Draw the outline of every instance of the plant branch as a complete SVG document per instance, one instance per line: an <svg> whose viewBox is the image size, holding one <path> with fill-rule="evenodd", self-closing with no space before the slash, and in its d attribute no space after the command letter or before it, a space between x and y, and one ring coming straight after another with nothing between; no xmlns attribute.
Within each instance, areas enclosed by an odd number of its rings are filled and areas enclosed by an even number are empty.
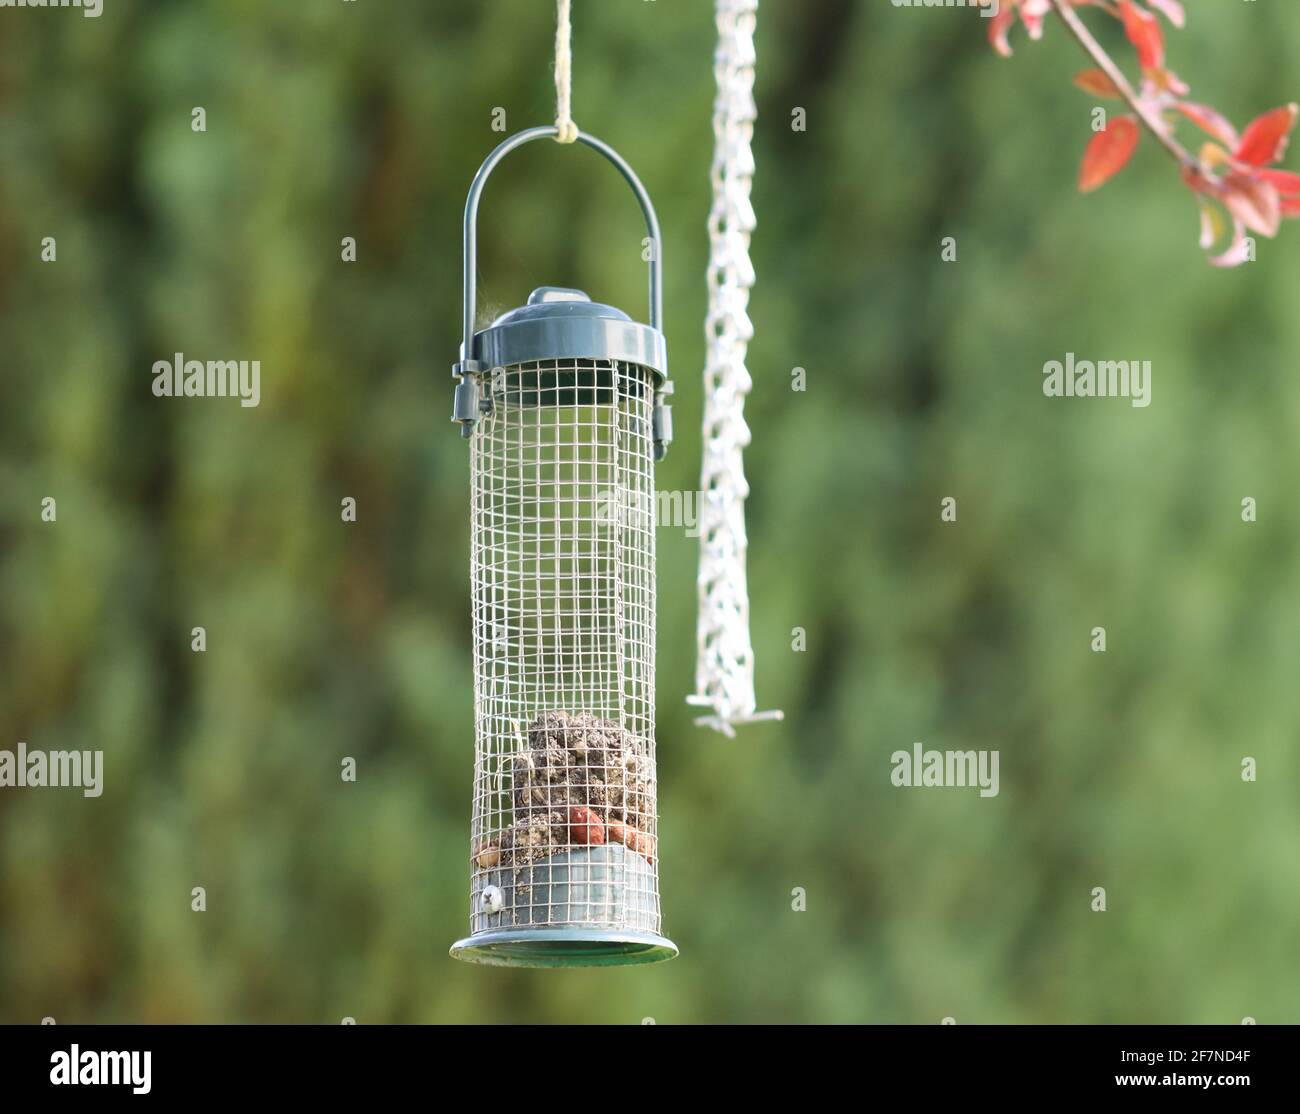
<svg viewBox="0 0 1300 1114"><path fill-rule="evenodd" d="M1184 169L1200 173L1200 163L1172 136L1159 118L1139 96L1122 71L1105 50L1096 40L1076 12L1070 0L1051 0L1054 9L1078 43L1112 82L1122 98L1134 112L1142 124Z"/></svg>

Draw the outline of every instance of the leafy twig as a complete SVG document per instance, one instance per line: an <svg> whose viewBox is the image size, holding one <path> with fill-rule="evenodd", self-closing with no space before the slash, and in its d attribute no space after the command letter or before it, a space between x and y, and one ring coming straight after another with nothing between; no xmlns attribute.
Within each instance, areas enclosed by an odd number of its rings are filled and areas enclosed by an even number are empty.
<svg viewBox="0 0 1300 1114"><path fill-rule="evenodd" d="M1142 124L1186 171L1202 174L1201 162L1193 156L1170 134L1168 129L1136 92L1121 69L1097 41L1077 14L1070 0L1051 0L1053 7L1074 38L1110 80L1121 97L1132 109Z"/></svg>

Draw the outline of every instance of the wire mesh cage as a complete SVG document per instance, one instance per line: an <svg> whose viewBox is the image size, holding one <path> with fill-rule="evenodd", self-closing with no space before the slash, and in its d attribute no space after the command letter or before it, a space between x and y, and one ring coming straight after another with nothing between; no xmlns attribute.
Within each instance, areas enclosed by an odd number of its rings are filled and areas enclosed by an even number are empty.
<svg viewBox="0 0 1300 1114"><path fill-rule="evenodd" d="M658 884L654 658L655 612L654 464L670 439L657 261L651 266L651 324L644 325L573 290L545 286L480 332L472 333L474 219L483 180L508 149L555 131L544 127L507 140L479 170L466 211L466 325L455 416L470 441L472 508L471 557L476 729L471 844L470 935L451 948L457 958L502 965L556 966L654 962L677 952L662 934ZM578 137L613 161L638 194L654 244L659 231L649 201L627 164L596 139Z"/></svg>

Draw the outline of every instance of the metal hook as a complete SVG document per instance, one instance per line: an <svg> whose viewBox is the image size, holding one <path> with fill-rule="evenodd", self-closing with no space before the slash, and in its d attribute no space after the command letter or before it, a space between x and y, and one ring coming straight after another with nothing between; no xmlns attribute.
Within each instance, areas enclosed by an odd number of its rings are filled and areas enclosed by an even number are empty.
<svg viewBox="0 0 1300 1114"><path fill-rule="evenodd" d="M471 183L464 214L463 283L463 335L460 357L453 374L485 370L475 366L472 357L476 308L477 216L480 198L488 177L505 156L520 146L535 140L558 136L556 126L542 126L517 133L500 143L486 158ZM644 217L653 248L649 266L649 326L662 332L662 247L658 220L648 193L631 167L611 146L584 132L579 132L577 141L600 153L616 168L635 194Z"/></svg>

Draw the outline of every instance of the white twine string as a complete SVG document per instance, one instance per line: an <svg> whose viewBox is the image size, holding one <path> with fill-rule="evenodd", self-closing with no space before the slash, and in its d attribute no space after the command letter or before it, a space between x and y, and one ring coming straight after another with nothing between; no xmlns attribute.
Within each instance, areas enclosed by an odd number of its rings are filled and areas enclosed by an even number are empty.
<svg viewBox="0 0 1300 1114"><path fill-rule="evenodd" d="M557 100L557 117L555 123L558 133L556 137L557 142L566 144L576 142L579 130L571 115L571 93L572 69L570 0L557 0L557 25L555 55L555 77Z"/></svg>

